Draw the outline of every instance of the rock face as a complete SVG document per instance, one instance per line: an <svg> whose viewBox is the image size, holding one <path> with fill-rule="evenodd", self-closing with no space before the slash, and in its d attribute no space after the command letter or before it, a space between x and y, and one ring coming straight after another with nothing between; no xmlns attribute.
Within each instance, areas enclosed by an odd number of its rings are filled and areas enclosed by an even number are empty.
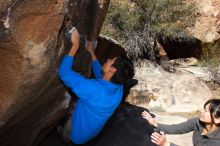
<svg viewBox="0 0 220 146"><path fill-rule="evenodd" d="M70 30L72 26L74 26L78 29L80 33L82 38L81 41L81 46L84 46L85 40L92 41L96 41L100 32L102 24L103 24L107 11L110 0L96 0L92 1L88 0L70 0L68 6L68 12L66 16L65 17L64 25L63 26L63 30L60 35L64 37L66 41L67 38L68 40L68 36L66 34L67 30ZM87 77L89 77L91 73L90 70L90 65L91 59L89 53L83 48L85 47L81 47L75 58L76 58L74 65L74 69L79 72L83 75ZM64 47L69 48L68 42L64 42Z"/></svg>
<svg viewBox="0 0 220 146"><path fill-rule="evenodd" d="M212 42L220 39L220 1L218 0L195 0L197 8L196 13L196 22L194 27L190 28L190 33L194 36L199 39L203 42ZM190 1L192 0L188 0Z"/></svg>
<svg viewBox="0 0 220 146"><path fill-rule="evenodd" d="M191 73L183 72L169 73L165 71L160 67L153 64L149 62L145 62L140 68L136 67L136 73L135 78L139 80L139 84L132 88L131 92L128 97L127 101L133 104L145 107L152 109L161 111L174 112L190 112L195 111L201 108L205 102L207 100L212 97L211 91L210 90L203 81L198 78Z"/></svg>
<svg viewBox="0 0 220 146"><path fill-rule="evenodd" d="M97 55L97 59L98 57L101 64L102 64L109 58L113 58L120 54L122 55L126 54L125 50L117 41L105 36L101 35L100 35L98 39L98 44L95 52Z"/></svg>
<svg viewBox="0 0 220 146"><path fill-rule="evenodd" d="M0 56L1 60L0 87L1 85L0 94L1 99L0 104L0 143L3 145L32 145L32 142L43 138L46 133L42 129L50 129L58 119L60 119L64 112L63 108L61 107L64 100L62 97L64 89L62 85L56 76L56 71L57 67L56 63L59 51L56 47L57 36L62 24L64 16L65 5L65 1L48 1L46 2L41 0L23 1L5 1L1 0L1 9L0 38ZM42 132L41 136L38 135Z"/></svg>
<svg viewBox="0 0 220 146"><path fill-rule="evenodd" d="M100 32L101 27L104 20L109 3L109 0L97 0L93 1L87 0L36 0L22 1L0 0L0 60L1 64L0 71L0 143L5 146L12 145L34 146L38 144L67 112L68 101L64 96L65 89L57 76L57 70L59 62L65 51L69 50L67 39L66 32L73 25L77 27L83 38L91 41L96 40ZM90 74L90 69L88 65L83 65L89 63L90 59L82 48L76 58L76 68L88 77Z"/></svg>

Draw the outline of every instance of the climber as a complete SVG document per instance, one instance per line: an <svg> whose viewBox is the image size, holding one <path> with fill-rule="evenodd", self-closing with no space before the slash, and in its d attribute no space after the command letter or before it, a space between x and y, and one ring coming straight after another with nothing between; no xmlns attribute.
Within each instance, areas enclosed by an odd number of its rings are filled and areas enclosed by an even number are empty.
<svg viewBox="0 0 220 146"><path fill-rule="evenodd" d="M71 35L72 47L68 54L63 59L58 72L59 76L66 86L70 88L78 97L74 110L71 116L71 121L67 122L72 125L64 127L71 127L69 135L70 139L73 144L83 144L87 142L99 134L103 127L115 110L119 104L122 98L123 94L123 84L128 80L133 78L134 74L134 66L132 62L129 58L125 56L121 56L109 59L101 66L94 53L93 43L89 42L86 43L86 50L91 54L92 60L92 69L96 78L97 79L87 79L71 69L74 62L74 58L79 48L80 42L80 36L77 30L74 30Z"/></svg>

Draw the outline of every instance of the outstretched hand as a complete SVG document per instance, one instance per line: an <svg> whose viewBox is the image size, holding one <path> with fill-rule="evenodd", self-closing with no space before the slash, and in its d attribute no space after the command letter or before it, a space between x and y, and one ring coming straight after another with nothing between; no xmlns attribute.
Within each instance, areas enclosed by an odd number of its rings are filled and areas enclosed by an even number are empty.
<svg viewBox="0 0 220 146"><path fill-rule="evenodd" d="M142 113L142 117L148 121L150 125L154 125L152 126L157 127L157 123L155 119L155 118L152 117L149 113L150 112L145 111L143 112Z"/></svg>
<svg viewBox="0 0 220 146"><path fill-rule="evenodd" d="M166 134L165 136L164 132L160 131L160 133L156 132L152 133L151 137L151 141L159 146L168 146L169 144L169 143L166 139Z"/></svg>

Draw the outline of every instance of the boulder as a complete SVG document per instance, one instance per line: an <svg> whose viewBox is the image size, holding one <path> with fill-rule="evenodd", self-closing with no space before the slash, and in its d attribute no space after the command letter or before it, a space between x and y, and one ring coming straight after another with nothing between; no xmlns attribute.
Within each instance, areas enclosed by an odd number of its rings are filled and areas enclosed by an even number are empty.
<svg viewBox="0 0 220 146"><path fill-rule="evenodd" d="M108 58L113 58L119 55L124 55L126 54L125 49L126 48L124 48L115 40L106 36L102 35L99 36L97 41L98 41L97 47L95 51L96 55L102 65Z"/></svg>
<svg viewBox="0 0 220 146"><path fill-rule="evenodd" d="M136 67L136 71L135 78L139 80L139 84L132 88L127 100L129 103L141 106L146 107L152 110L171 112L190 112L195 111L203 107L203 103L212 97L212 94L210 90L207 86L203 81L192 74L188 72L181 72L171 73L164 71L161 67L151 63L150 61L145 61L141 67Z"/></svg>
<svg viewBox="0 0 220 146"><path fill-rule="evenodd" d="M69 99L64 96L65 88L57 76L57 70L59 66L60 60L69 49L70 43L66 32L73 26L77 27L83 39L92 41L97 39L101 29L106 13L109 4L109 0L97 0L93 1L87 0L36 0L22 1L0 0L0 59L1 63L0 82L0 141L1 145L8 146L12 145L33 146L38 145L45 137L67 113ZM82 46L76 58L75 68L88 78L90 75L90 58Z"/></svg>
<svg viewBox="0 0 220 146"><path fill-rule="evenodd" d="M0 94L1 98L0 105L0 143L3 145L38 145L37 141L43 138L54 125L64 114L64 109L63 104L66 98L62 98L64 91L63 86L57 77L57 63L59 48L56 48L56 44L58 33L62 25L65 7L65 1L44 1L40 0L24 1L7 1L0 0L1 6L0 13L1 18L0 29L0 51L1 60L0 87L1 85ZM33 144L34 140L36 143Z"/></svg>
<svg viewBox="0 0 220 146"><path fill-rule="evenodd" d="M220 1L218 0L195 0L196 8L197 8L195 14L196 12L196 21L194 26L189 28L189 32L195 37L202 41L203 42L213 42L217 40L219 40L220 36L220 8ZM190 0L188 1L193 1L191 0Z"/></svg>
<svg viewBox="0 0 220 146"><path fill-rule="evenodd" d="M104 146L102 145L109 146L145 146L143 145L150 146L156 146L150 141L150 137L153 131L153 126L151 126L142 118L141 114L144 110L148 110L147 109L128 104L125 103L120 106L105 126L102 132L97 138L92 141L87 145L85 146Z"/></svg>

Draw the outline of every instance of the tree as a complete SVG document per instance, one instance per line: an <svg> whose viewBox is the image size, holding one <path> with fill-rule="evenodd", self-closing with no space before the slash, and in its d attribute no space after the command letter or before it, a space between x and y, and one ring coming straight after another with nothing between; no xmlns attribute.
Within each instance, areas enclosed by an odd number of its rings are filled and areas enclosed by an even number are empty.
<svg viewBox="0 0 220 146"><path fill-rule="evenodd" d="M194 3L187 3L182 0L134 0L133 2L126 0L113 0L110 5L106 20L105 20L102 32L105 35L112 37L117 40L123 45L127 48L128 54L135 60L139 58L146 58L154 61L154 50L153 52L155 38L159 36L164 36L168 37L173 36L177 37L180 36L183 38L187 36L186 29L187 27L192 26L195 19L194 14L195 8Z"/></svg>

